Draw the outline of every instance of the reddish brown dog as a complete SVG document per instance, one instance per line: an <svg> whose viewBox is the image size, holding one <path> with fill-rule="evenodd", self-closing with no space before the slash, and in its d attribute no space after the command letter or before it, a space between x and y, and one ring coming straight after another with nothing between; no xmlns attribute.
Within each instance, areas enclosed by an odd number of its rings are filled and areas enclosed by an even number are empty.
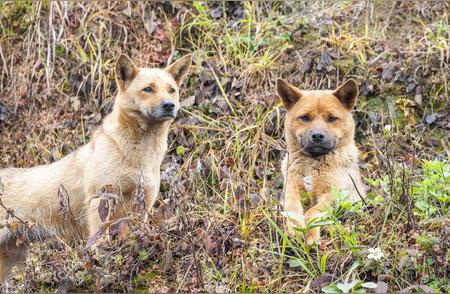
<svg viewBox="0 0 450 294"><path fill-rule="evenodd" d="M292 234L294 226L303 227L311 221L322 217L324 208L332 204L332 189L336 188L347 193L352 201L358 201L365 196L365 189L362 183L358 165L359 153L354 141L354 134L355 124L351 113L359 90L357 84L352 78L333 91L329 90L302 91L283 80L278 78L276 85L277 92L287 110L285 125L285 133L287 142L288 154L283 160L282 169L285 180L285 198L284 209L287 214L297 216L288 218L288 229ZM317 227L308 231L305 242L309 245L319 240L321 231ZM312 203L305 213L302 204L302 197L309 196Z"/></svg>

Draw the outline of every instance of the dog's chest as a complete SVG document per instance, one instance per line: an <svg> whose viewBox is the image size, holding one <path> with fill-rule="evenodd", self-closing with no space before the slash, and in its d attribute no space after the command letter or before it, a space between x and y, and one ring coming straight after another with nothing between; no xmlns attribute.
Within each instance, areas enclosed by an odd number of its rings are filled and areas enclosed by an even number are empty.
<svg viewBox="0 0 450 294"><path fill-rule="evenodd" d="M329 184L330 180L330 170L328 166L323 164L318 161L307 160L303 161L296 162L296 165L294 169L297 177L300 177L303 188L306 192L313 192L317 190L321 190L320 187Z"/></svg>
<svg viewBox="0 0 450 294"><path fill-rule="evenodd" d="M161 164L167 149L167 142L159 142L155 143L153 142L149 144L136 148L134 153L134 157L130 158L131 163L130 166L135 179L142 179L146 189L153 194L159 190L160 174L160 170Z"/></svg>

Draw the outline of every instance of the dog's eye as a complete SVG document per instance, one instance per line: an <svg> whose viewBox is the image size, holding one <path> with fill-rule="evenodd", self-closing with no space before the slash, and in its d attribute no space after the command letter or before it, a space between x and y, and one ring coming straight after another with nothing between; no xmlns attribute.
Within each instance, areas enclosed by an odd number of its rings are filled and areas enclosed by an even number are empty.
<svg viewBox="0 0 450 294"><path fill-rule="evenodd" d="M154 90L150 87L147 87L142 90L147 93L152 93L153 91Z"/></svg>
<svg viewBox="0 0 450 294"><path fill-rule="evenodd" d="M301 116L298 118L304 122L309 122L310 120L310 119L308 115L305 115Z"/></svg>
<svg viewBox="0 0 450 294"><path fill-rule="evenodd" d="M176 89L172 87L170 87L169 92L170 94L174 94L176 91Z"/></svg>
<svg viewBox="0 0 450 294"><path fill-rule="evenodd" d="M337 117L333 116L329 116L328 118L328 122L331 123L333 123L337 121L339 119Z"/></svg>

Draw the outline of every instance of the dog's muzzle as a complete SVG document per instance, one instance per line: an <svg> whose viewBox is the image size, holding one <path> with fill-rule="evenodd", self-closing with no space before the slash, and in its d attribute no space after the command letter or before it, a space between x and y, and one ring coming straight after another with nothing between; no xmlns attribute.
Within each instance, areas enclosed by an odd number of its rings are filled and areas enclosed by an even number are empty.
<svg viewBox="0 0 450 294"><path fill-rule="evenodd" d="M300 138L300 142L301 146L309 155L313 157L317 157L328 153L334 149L336 144L336 140L331 137L327 132L323 131L311 131L305 135Z"/></svg>
<svg viewBox="0 0 450 294"><path fill-rule="evenodd" d="M177 108L176 104L169 100L164 100L158 107L152 108L148 115L150 118L158 120L165 120L174 119L177 115Z"/></svg>

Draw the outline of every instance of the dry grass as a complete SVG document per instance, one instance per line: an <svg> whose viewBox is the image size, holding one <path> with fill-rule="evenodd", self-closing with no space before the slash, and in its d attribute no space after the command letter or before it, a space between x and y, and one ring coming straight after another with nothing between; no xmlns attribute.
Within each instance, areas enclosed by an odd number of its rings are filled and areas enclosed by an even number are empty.
<svg viewBox="0 0 450 294"><path fill-rule="evenodd" d="M129 53L141 65L161 66L187 52L194 53L194 68L182 94L192 105L185 108L175 123L169 138L169 152L163 166L161 200L149 222L142 222L140 212L131 212L127 238L102 236L104 253L98 255L64 244L34 244L25 270L18 272L12 284L14 291L162 291L267 292L319 291L326 286L358 281L385 283L391 292L418 285L442 292L448 292L448 159L449 154L448 91L448 4L441 0L430 4L419 1L355 1L318 1L310 3L256 2L231 3L139 2L32 2L0 3L0 141L1 167L12 166L26 167L57 160L88 140L93 129L110 110L115 88L112 71L115 57L121 52ZM354 114L357 124L357 141L361 150L362 169L372 188L367 203L351 207L339 200L325 229L324 237L319 248L305 249L301 239L291 238L284 233L279 201L283 190L280 163L285 147L283 136L283 110L274 92L275 77L284 77L303 88L332 88L347 77L354 77L360 82L362 93ZM385 256L379 261L367 259L369 247L380 247ZM437 160L443 163L427 163L422 160ZM364 289L359 282L352 290Z"/></svg>

